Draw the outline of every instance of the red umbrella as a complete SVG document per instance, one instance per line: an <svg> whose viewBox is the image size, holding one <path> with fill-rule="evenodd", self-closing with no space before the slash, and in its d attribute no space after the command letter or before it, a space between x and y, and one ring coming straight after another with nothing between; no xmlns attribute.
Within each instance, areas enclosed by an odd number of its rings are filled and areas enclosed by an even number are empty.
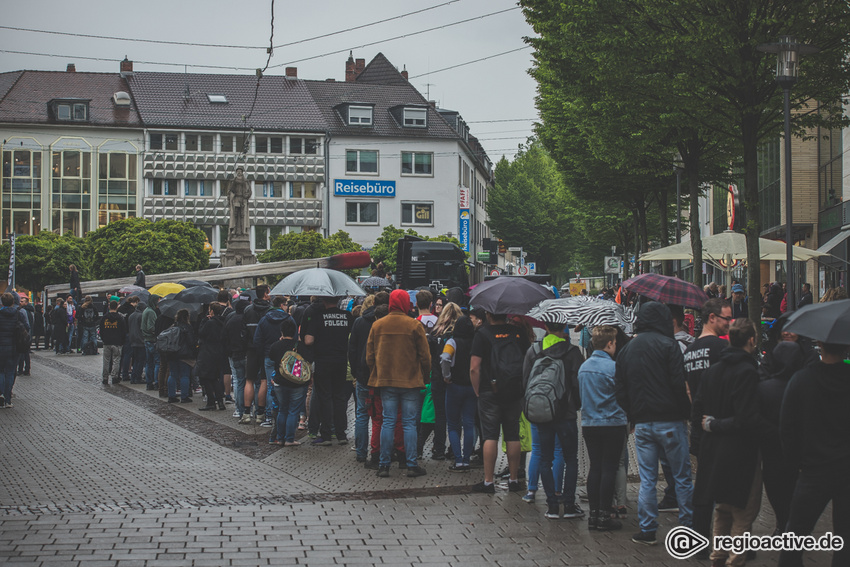
<svg viewBox="0 0 850 567"><path fill-rule="evenodd" d="M666 304L677 305L692 308L701 308L709 298L704 291L692 284L678 278L651 273L636 276L622 283L622 287L627 290Z"/></svg>

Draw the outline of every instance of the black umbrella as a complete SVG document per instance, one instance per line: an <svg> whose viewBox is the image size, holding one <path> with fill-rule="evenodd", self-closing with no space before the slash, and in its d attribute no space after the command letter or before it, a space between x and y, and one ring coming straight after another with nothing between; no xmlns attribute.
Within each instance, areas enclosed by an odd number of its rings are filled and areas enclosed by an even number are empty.
<svg viewBox="0 0 850 567"><path fill-rule="evenodd" d="M187 288L196 287L213 287L209 282L198 280L186 279L188 280L183 280L178 282L178 284L182 285Z"/></svg>
<svg viewBox="0 0 850 567"><path fill-rule="evenodd" d="M845 345L850 345L850 299L847 299L804 306L789 316L782 330L825 343L829 343Z"/></svg>
<svg viewBox="0 0 850 567"><path fill-rule="evenodd" d="M193 287L189 287L177 293L174 297L175 300L181 301L187 303L207 304L216 301L219 292L216 288L201 286L197 286Z"/></svg>
<svg viewBox="0 0 850 567"><path fill-rule="evenodd" d="M126 298L133 296L139 297L141 303L146 303L151 295L149 291L143 288L132 292L125 297L123 301L126 301Z"/></svg>
<svg viewBox="0 0 850 567"><path fill-rule="evenodd" d="M161 315L175 320L177 312L181 309L186 309L189 311L190 319L195 319L200 315L202 308L202 304L198 303L187 303L174 298L170 299L165 299L160 301L157 306Z"/></svg>
<svg viewBox="0 0 850 567"><path fill-rule="evenodd" d="M533 307L542 301L548 299L554 299L554 295L551 290L543 286L518 277L505 276L478 284L471 293L470 303L482 308L486 311L495 314L525 314Z"/></svg>

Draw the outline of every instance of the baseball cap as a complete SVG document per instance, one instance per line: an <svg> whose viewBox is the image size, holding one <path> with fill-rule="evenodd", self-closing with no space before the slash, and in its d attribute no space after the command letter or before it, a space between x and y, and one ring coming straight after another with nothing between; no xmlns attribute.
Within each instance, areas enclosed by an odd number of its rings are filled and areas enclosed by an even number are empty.
<svg viewBox="0 0 850 567"><path fill-rule="evenodd" d="M741 293L745 293L744 287L740 284L735 284L732 288L732 293L736 293L740 292Z"/></svg>

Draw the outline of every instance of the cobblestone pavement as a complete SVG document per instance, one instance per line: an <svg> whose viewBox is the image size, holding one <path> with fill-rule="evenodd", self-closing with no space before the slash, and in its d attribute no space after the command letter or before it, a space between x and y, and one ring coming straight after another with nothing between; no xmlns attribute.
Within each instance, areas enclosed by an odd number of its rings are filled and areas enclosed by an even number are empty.
<svg viewBox="0 0 850 567"><path fill-rule="evenodd" d="M33 376L18 378L14 408L0 412L0 565L114 566L344 564L371 565L695 565L699 562L670 559L663 546L649 547L634 545L629 536L638 529L632 513L622 533L588 532L584 522L575 520L554 521L543 518L544 502L526 505L518 495L500 491L494 496L468 494L468 485L479 480L482 473L448 474L445 462L424 461L429 475L410 480L394 469L390 479L379 479L356 463L348 446L282 448L268 444L269 429L236 425L230 411L198 413L199 404L168 404L138 386L101 386L99 356L57 356L43 351L33 354ZM766 498L754 532L765 535L772 531L772 515ZM776 565L776 553L761 553L751 565ZM662 514L660 537L675 524L675 514ZM828 554L809 554L807 565L828 565ZM830 514L825 513L815 533L825 532ZM637 485L631 484L630 497L635 502Z"/></svg>

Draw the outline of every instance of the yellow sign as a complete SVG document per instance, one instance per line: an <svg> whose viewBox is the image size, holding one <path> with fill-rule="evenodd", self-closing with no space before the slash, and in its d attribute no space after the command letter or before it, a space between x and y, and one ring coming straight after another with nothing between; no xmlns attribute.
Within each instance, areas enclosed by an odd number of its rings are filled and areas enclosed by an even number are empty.
<svg viewBox="0 0 850 567"><path fill-rule="evenodd" d="M583 290L586 291L587 289L587 285L585 281L580 283L570 283L570 296L576 296L580 295Z"/></svg>

